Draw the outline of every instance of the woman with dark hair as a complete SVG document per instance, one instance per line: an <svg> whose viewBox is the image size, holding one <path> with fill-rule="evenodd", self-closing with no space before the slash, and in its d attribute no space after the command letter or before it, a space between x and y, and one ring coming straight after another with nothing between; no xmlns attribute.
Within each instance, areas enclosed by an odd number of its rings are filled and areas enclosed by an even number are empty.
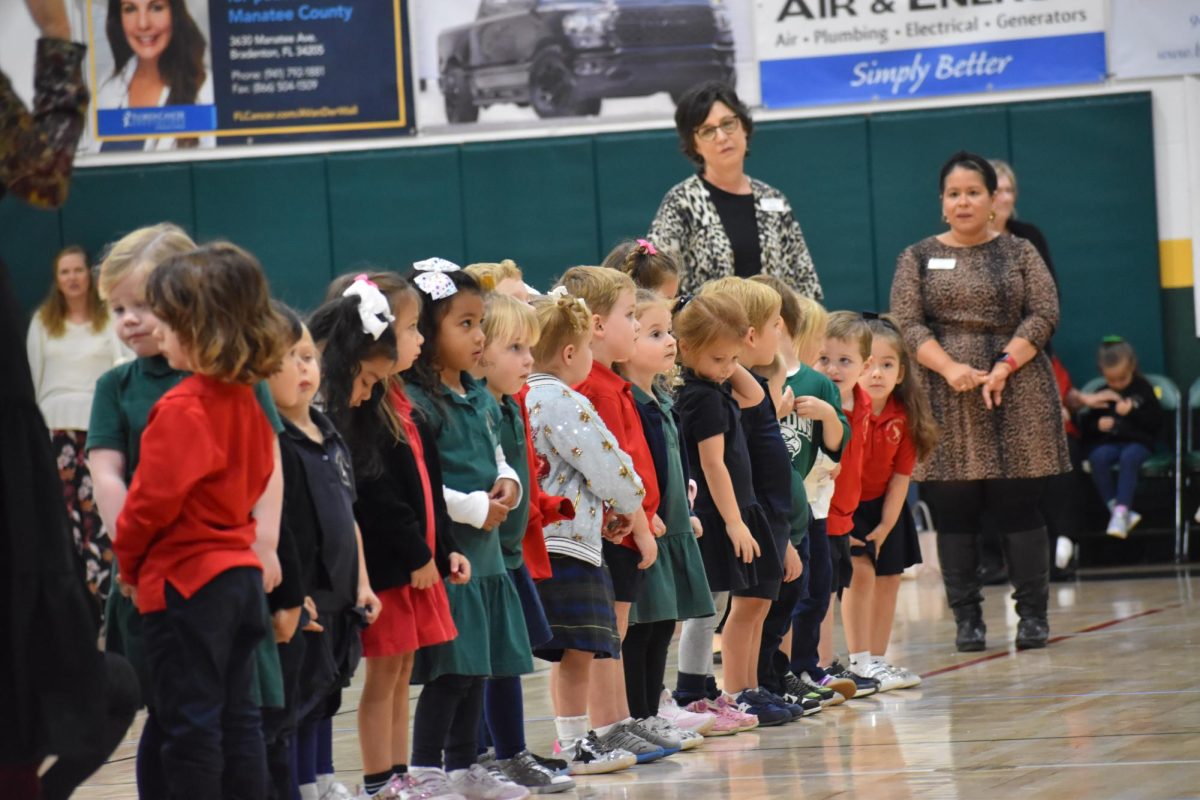
<svg viewBox="0 0 1200 800"><path fill-rule="evenodd" d="M802 233L784 193L745 174L744 166L754 125L747 108L729 85L713 80L693 87L680 98L674 117L682 151L700 170L666 192L647 237L655 246L671 251L682 268L680 291L693 291L706 281L730 275L746 277L761 273L777 276L802 295L820 300L823 293Z"/></svg>
<svg viewBox="0 0 1200 800"><path fill-rule="evenodd" d="M1047 478L1071 469L1050 359L1041 351L1059 321L1057 291L1045 263L1029 241L992 230L997 179L993 166L978 155L959 151L941 168L940 183L943 217L950 229L909 246L899 256L891 292L891 309L918 361L933 413L943 434L928 460L919 465L915 475L933 514L945 587L957 624L956 646L962 651L983 650L987 633L982 617L977 541L985 519L1002 535L1019 621L1016 639L1017 648L1044 647L1047 641L1048 561L1047 532L1038 504Z"/></svg>
<svg viewBox="0 0 1200 800"><path fill-rule="evenodd" d="M205 64L206 39L189 13L184 0L109 0L105 29L114 60L114 73L98 89L96 106L102 109L202 105L212 105L214 101L212 82ZM215 144L215 137L162 137L129 142L102 142L99 149L105 152L130 149L153 151Z"/></svg>
<svg viewBox="0 0 1200 800"><path fill-rule="evenodd" d="M85 445L96 381L126 353L115 334L106 305L101 301L84 252L78 245L63 249L53 261L53 279L46 299L38 309L29 326L26 345L37 401L50 433L76 547L82 558L89 588L97 601L97 609L103 608L110 586L113 547L100 517L93 494L93 481L85 459Z"/></svg>

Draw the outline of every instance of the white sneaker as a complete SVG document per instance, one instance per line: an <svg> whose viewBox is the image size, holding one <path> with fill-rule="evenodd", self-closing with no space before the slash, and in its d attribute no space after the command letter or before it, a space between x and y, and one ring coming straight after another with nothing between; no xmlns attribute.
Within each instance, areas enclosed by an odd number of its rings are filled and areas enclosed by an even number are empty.
<svg viewBox="0 0 1200 800"><path fill-rule="evenodd" d="M709 713L695 713L682 708L678 705L669 691L665 690L661 693L658 711L658 716L666 720L681 730L694 732L703 735L710 733L716 722L716 715Z"/></svg>
<svg viewBox="0 0 1200 800"><path fill-rule="evenodd" d="M849 670L860 677L875 679L879 684L879 693L901 688L902 681L895 675L888 671L882 663L873 661L866 664L850 665Z"/></svg>
<svg viewBox="0 0 1200 800"><path fill-rule="evenodd" d="M440 768L422 768L410 768L408 775L407 786L400 795L406 800L428 800L432 798L440 798L444 800L468 800L453 788L446 773ZM392 788L390 782L387 788Z"/></svg>
<svg viewBox="0 0 1200 800"><path fill-rule="evenodd" d="M1115 507L1112 512L1106 530L1106 534L1116 538L1123 539L1127 538L1129 530L1129 519L1127 510L1122 507Z"/></svg>
<svg viewBox="0 0 1200 800"><path fill-rule="evenodd" d="M878 663L889 673L899 680L900 683L895 688L899 689L912 688L922 684L922 678L918 675L905 668L899 667L888 662L880 660Z"/></svg>
<svg viewBox="0 0 1200 800"><path fill-rule="evenodd" d="M531 795L529 790L478 764L473 764L468 769L452 771L449 776L449 783L452 790L468 800L523 800Z"/></svg>
<svg viewBox="0 0 1200 800"><path fill-rule="evenodd" d="M1055 567L1060 570L1065 570L1069 565L1074 552L1074 543L1068 538L1064 536L1058 536L1056 539L1055 552Z"/></svg>
<svg viewBox="0 0 1200 800"><path fill-rule="evenodd" d="M335 781L330 784L320 796L320 800L355 800L358 796L350 791L344 784Z"/></svg>

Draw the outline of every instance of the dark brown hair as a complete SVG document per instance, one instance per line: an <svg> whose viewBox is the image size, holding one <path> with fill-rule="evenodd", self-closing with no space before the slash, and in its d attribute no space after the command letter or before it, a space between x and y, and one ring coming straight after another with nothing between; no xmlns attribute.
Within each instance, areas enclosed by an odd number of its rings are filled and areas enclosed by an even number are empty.
<svg viewBox="0 0 1200 800"><path fill-rule="evenodd" d="M677 104L675 115L675 122L681 150L688 158L702 168L704 163L695 146L695 132L703 124L715 103L720 102L729 107L738 118L745 133L747 141L747 157L749 153L749 144L753 131L753 122L748 108L741 102L733 88L722 82L713 80L701 83L686 91Z"/></svg>
<svg viewBox="0 0 1200 800"><path fill-rule="evenodd" d="M679 269L674 259L645 240L625 240L616 245L605 258L601 266L615 269L630 276L636 286L643 289L656 290L670 277L679 277Z"/></svg>
<svg viewBox="0 0 1200 800"><path fill-rule="evenodd" d="M169 259L151 272L146 287L147 303L154 314L173 329L182 346L191 353L194 371L229 383L252 384L269 377L278 370L287 347L288 334L286 321L272 308L267 281L259 263L250 253L229 242L217 242Z"/></svg>
<svg viewBox="0 0 1200 800"><path fill-rule="evenodd" d="M939 431L928 400L916 368L916 363L910 352L894 317L889 314L880 314L878 318L867 321L874 339L883 339L898 355L903 376L892 391L905 409L908 431L915 447L917 459L922 461L931 453L939 438Z"/></svg>

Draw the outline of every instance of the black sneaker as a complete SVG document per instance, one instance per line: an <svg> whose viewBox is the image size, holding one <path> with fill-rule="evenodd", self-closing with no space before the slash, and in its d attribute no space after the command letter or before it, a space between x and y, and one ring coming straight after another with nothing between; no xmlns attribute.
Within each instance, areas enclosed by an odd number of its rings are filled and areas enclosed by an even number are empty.
<svg viewBox="0 0 1200 800"><path fill-rule="evenodd" d="M770 702L783 708L789 712L793 721L797 720L804 716L804 709L799 703L787 698L781 696L761 686L757 691L766 698Z"/></svg>
<svg viewBox="0 0 1200 800"><path fill-rule="evenodd" d="M566 760L542 756L529 750L529 753L538 764L556 774L564 775L569 773L569 764Z"/></svg>
<svg viewBox="0 0 1200 800"><path fill-rule="evenodd" d="M747 690L740 693L734 700L743 707L745 712L756 716L759 721L759 727L772 727L792 721L793 717L789 710L773 702L761 693L755 690Z"/></svg>
<svg viewBox="0 0 1200 800"><path fill-rule="evenodd" d="M829 676L840 679L848 679L854 681L856 688L854 698L860 698L872 695L879 691L880 685L876 679L859 676L835 660L825 671Z"/></svg>
<svg viewBox="0 0 1200 800"><path fill-rule="evenodd" d="M839 704L845 700L836 691L814 684L807 683L789 671L784 677L784 685L786 694L803 698L816 698L822 707Z"/></svg>
<svg viewBox="0 0 1200 800"><path fill-rule="evenodd" d="M802 709L802 716L808 716L820 712L823 707L819 699L814 695L797 696L790 694L783 695L782 699L791 704L798 706Z"/></svg>
<svg viewBox="0 0 1200 800"><path fill-rule="evenodd" d="M568 775L560 775L540 765L530 751L523 750L511 759L504 761L499 760L492 762L502 775L514 783L527 789L533 794L552 794L571 790L575 788L575 783Z"/></svg>

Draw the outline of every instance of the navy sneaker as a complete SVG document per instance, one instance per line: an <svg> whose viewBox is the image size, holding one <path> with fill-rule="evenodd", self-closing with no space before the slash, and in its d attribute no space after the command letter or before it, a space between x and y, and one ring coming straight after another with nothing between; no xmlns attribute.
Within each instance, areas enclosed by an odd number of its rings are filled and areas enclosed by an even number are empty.
<svg viewBox="0 0 1200 800"><path fill-rule="evenodd" d="M768 701L788 711L791 716L792 722L804 716L804 710L801 704L787 699L775 693L764 687L759 687L757 690L760 694L766 697Z"/></svg>
<svg viewBox="0 0 1200 800"><path fill-rule="evenodd" d="M860 698L876 694L880 689L880 682L874 679L857 675L848 668L843 666L835 660L826 671L828 676L838 679L847 679L853 681L856 687L854 698Z"/></svg>
<svg viewBox="0 0 1200 800"><path fill-rule="evenodd" d="M792 721L793 717L789 710L770 701L767 696L756 690L744 690L735 699L746 713L752 714L758 718L760 727L769 727L781 725Z"/></svg>

